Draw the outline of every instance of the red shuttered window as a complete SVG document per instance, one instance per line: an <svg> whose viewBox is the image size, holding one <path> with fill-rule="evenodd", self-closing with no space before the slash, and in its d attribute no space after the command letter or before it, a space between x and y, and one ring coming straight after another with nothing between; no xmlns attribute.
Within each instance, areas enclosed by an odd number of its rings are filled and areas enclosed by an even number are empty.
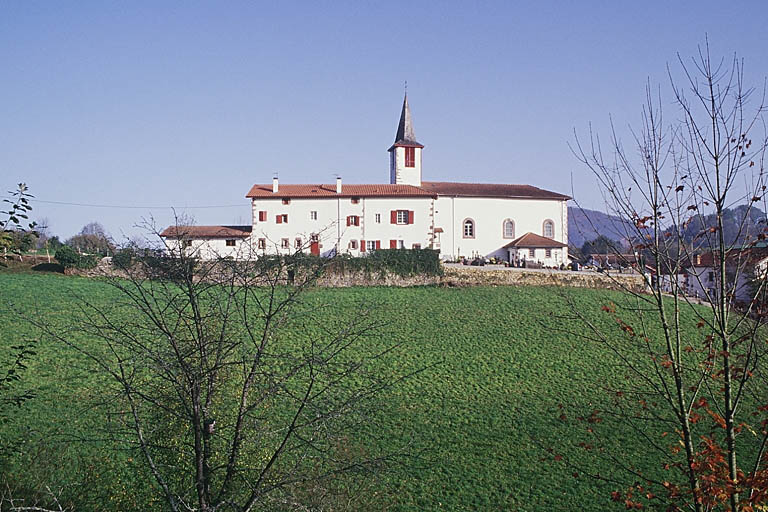
<svg viewBox="0 0 768 512"><path fill-rule="evenodd" d="M406 147L405 150L405 167L415 167L415 148L411 147Z"/></svg>
<svg viewBox="0 0 768 512"><path fill-rule="evenodd" d="M267 219L267 211L259 211L258 214L258 220L261 222L265 222Z"/></svg>

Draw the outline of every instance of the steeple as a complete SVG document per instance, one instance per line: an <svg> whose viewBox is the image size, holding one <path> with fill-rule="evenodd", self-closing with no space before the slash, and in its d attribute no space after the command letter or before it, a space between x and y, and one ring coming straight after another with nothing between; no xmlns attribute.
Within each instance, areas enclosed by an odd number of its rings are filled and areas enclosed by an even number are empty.
<svg viewBox="0 0 768 512"><path fill-rule="evenodd" d="M390 184L403 184L421 186L421 152L424 146L416 141L411 114L406 91L394 144L389 148L390 158Z"/></svg>
<svg viewBox="0 0 768 512"><path fill-rule="evenodd" d="M412 118L410 108L408 103L407 92L404 98L400 119L394 143L392 147L403 146L407 146L423 148L423 145L417 142L415 137Z"/></svg>

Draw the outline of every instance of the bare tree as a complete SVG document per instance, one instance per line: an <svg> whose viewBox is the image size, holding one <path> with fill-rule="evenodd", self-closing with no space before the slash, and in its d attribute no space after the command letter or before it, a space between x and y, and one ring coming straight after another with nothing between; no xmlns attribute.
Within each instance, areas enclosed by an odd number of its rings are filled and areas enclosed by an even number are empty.
<svg viewBox="0 0 768 512"><path fill-rule="evenodd" d="M592 440L580 445L618 471L591 475L619 486L612 497L630 509L647 505L676 510L756 510L768 500L766 393L765 273L752 271L765 235L763 222L757 230L753 216L766 214L753 206L766 203L765 157L768 146L765 122L765 89L758 92L743 85L743 62L735 57L714 62L706 45L691 62L678 58L684 86L669 72L677 118L668 124L662 117L662 97L649 86L640 129L633 131L633 150L626 150L614 128L605 154L599 137L592 132L586 145L577 138L575 152L600 183L609 213L621 217L632 251L642 263L635 268L647 278L648 294L631 294L624 304L606 304L603 310L615 320L615 332L575 311L587 329L581 336L604 345L627 379L605 387L612 398L612 407L579 416ZM614 452L594 449L605 441L606 428L627 428L646 446L656 462L651 470ZM725 213L735 205L742 205L736 236L726 237L724 226ZM689 296L692 288L704 289L703 302ZM695 270L703 258L711 262L706 274ZM745 298L744 277L750 272L754 281Z"/></svg>
<svg viewBox="0 0 768 512"><path fill-rule="evenodd" d="M370 305L319 317L334 305L319 303L305 295L329 262L303 257L300 251L290 256L253 258L246 243L238 259L197 260L184 242L183 227L178 226L179 238L159 252L146 251L124 270L124 278L106 277L116 294L109 305L82 297L70 329L61 330L32 319L49 335L86 356L113 384L109 395L119 427L112 435L138 450L154 480L154 484L171 510L238 510L295 508L302 495L333 495L334 481L355 474L367 475L392 456L354 445L354 434L360 422L366 421L373 397L402 377L376 375L370 363L389 357L396 346L381 339L381 324L372 318Z"/></svg>

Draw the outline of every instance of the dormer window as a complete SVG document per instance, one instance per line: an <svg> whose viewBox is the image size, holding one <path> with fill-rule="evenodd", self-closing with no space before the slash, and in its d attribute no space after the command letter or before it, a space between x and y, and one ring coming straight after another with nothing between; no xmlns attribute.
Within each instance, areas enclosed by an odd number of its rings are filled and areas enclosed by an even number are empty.
<svg viewBox="0 0 768 512"><path fill-rule="evenodd" d="M413 147L405 147L405 167L415 167L415 148Z"/></svg>

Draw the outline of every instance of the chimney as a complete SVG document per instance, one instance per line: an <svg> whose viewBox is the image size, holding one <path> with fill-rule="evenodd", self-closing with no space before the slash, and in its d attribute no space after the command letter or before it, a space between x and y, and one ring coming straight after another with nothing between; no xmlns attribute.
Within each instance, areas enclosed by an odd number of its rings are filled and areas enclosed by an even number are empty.
<svg viewBox="0 0 768 512"><path fill-rule="evenodd" d="M336 192L337 194L341 194L342 192L342 178L339 176L337 176L336 181Z"/></svg>
<svg viewBox="0 0 768 512"><path fill-rule="evenodd" d="M277 193L278 191L278 177L276 176L274 177L273 178L272 187L272 191L273 193Z"/></svg>
<svg viewBox="0 0 768 512"><path fill-rule="evenodd" d="M701 257L700 254L696 254L695 257L695 263L696 265L700 265L701 261Z"/></svg>

